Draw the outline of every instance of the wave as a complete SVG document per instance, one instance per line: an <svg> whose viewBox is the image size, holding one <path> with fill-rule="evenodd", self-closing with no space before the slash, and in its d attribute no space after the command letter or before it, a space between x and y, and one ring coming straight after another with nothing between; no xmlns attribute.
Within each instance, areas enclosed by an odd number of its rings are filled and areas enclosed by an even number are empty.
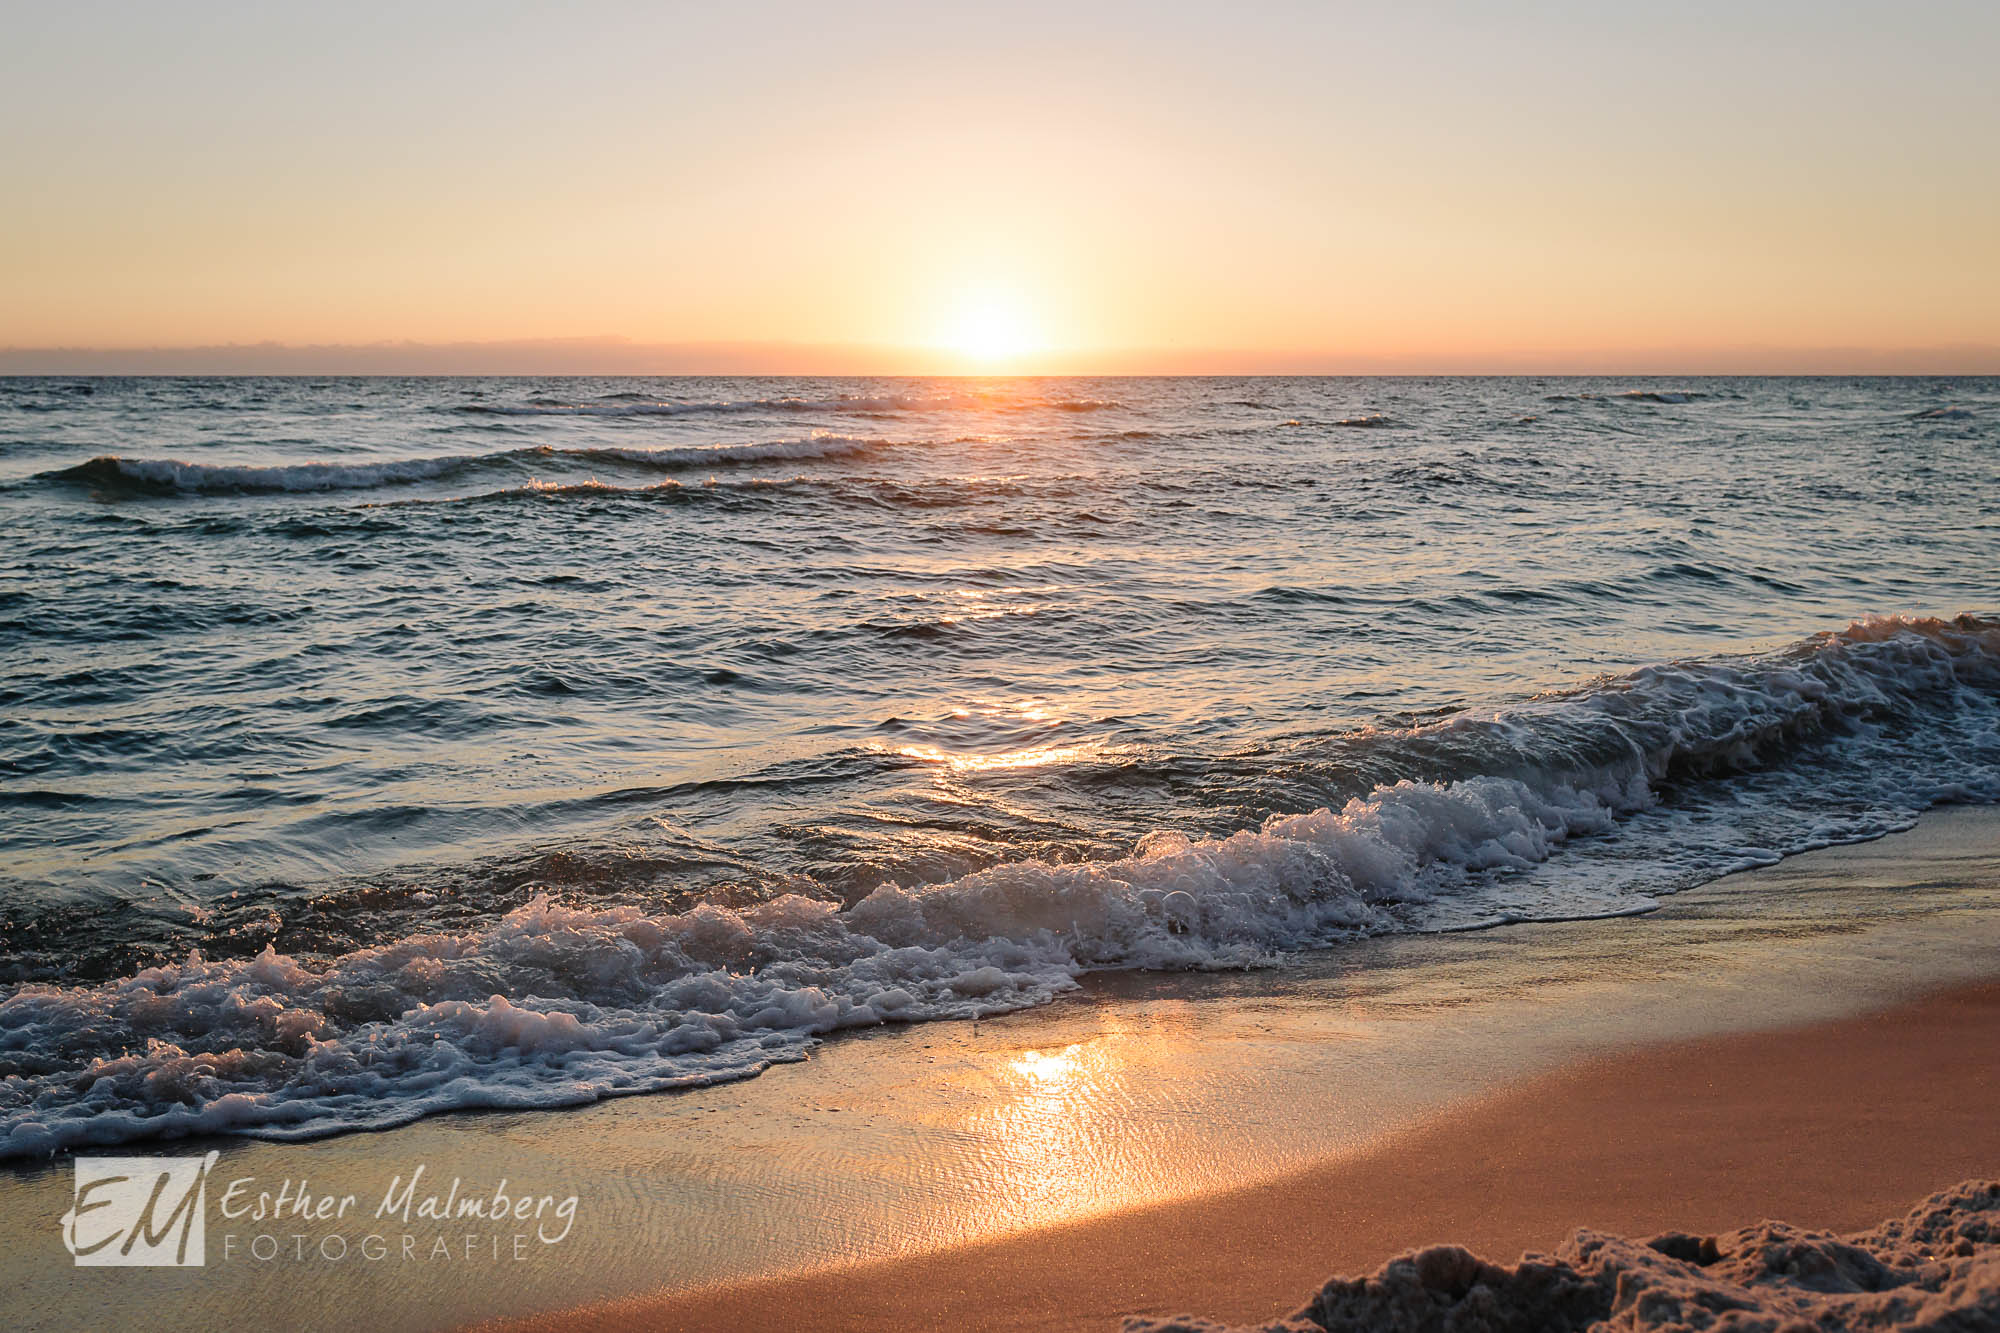
<svg viewBox="0 0 2000 1333"><path fill-rule="evenodd" d="M679 503L693 503L713 499L742 504L761 498L775 499L792 491L805 478L768 478L724 483L712 476L695 486L670 478L647 484L620 486L593 478L575 481L551 481L531 479L521 486L445 497L419 497L382 501L367 507L398 508L409 506L460 506L544 500L583 499L638 499Z"/></svg>
<svg viewBox="0 0 2000 1333"><path fill-rule="evenodd" d="M1699 399L1707 396L1697 391L1675 391L1630 390L1608 396L1622 400L1666 404L1680 404Z"/></svg>
<svg viewBox="0 0 2000 1333"><path fill-rule="evenodd" d="M645 467L674 470L775 461L794 461L852 457L869 454L891 446L889 441L877 438L839 435L817 435L803 439L702 447L649 449L606 447L536 451L543 456L559 456L589 462L625 463Z"/></svg>
<svg viewBox="0 0 2000 1333"><path fill-rule="evenodd" d="M308 463L265 465L209 464L170 459L136 459L107 454L72 467L38 474L37 480L109 490L148 491L158 493L302 493L383 488L441 480L482 470L556 460L673 470L853 456L885 447L889 442L865 437L822 435L801 439L728 445L648 449L604 447L561 449L546 446L493 453L359 463Z"/></svg>
<svg viewBox="0 0 2000 1333"><path fill-rule="evenodd" d="M105 455L71 467L39 474L36 479L98 488L166 492L186 491L225 492L320 491L414 484L444 477L491 460L496 456L458 456L359 464L234 465L197 463L170 459L139 459Z"/></svg>
<svg viewBox="0 0 2000 1333"><path fill-rule="evenodd" d="M1561 393L1544 395L1544 401L1556 402L1567 401L1595 401L1612 400L1633 401L1660 404L1682 404L1710 396L1702 392L1690 390L1628 390L1622 392L1602 394L1585 392L1570 394Z"/></svg>
<svg viewBox="0 0 2000 1333"><path fill-rule="evenodd" d="M1084 863L1010 862L925 888L884 884L851 906L791 894L741 911L707 903L676 914L535 899L493 922L316 959L265 951L253 959L187 960L97 985L24 984L0 1001L0 1157L217 1131L290 1139L399 1124L432 1112L469 1107L543 1107L738 1078L804 1055L820 1036L854 1026L981 1016L1049 1001L1097 969L1245 967L1366 933L1646 911L1656 895L1804 848L1885 833L1939 800L2000 800L2000 621L1869 619L1768 656L1662 664L1569 693L1371 738L1435 760L1438 780L1385 783L1338 806L1276 816L1223 838L1156 830L1122 858Z"/></svg>
<svg viewBox="0 0 2000 1333"><path fill-rule="evenodd" d="M707 415L770 412L883 414L974 410L1090 412L1120 408L1117 401L1089 398L1016 398L980 393L930 394L847 394L818 398L795 397L702 401L652 401L631 393L616 393L590 402L572 403L540 399L518 404L463 404L458 411L482 415L546 417L629 417Z"/></svg>
<svg viewBox="0 0 2000 1333"><path fill-rule="evenodd" d="M1911 420L1929 420L1954 421L1971 419L1973 414L1969 409L1949 406L1927 409L1911 414Z"/></svg>

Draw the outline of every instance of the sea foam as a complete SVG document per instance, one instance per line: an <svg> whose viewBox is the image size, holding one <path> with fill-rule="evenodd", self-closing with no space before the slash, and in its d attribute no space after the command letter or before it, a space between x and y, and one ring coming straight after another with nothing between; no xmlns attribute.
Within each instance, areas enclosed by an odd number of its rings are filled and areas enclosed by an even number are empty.
<svg viewBox="0 0 2000 1333"><path fill-rule="evenodd" d="M1243 967L1369 932L1458 928L1517 919L1644 910L1654 894L1824 842L1881 834L1937 800L2000 800L2000 625L1964 617L1955 621L1869 620L1770 656L1662 664L1579 691L1403 733L1407 742L1462 756L1460 777L1383 785L1340 806L1276 816L1224 838L1158 830L1121 858L1069 865L1022 859L921 888L885 884L850 907L793 894L740 910L707 904L674 915L537 898L497 920L331 957L189 958L98 985L22 984L0 1001L0 1155L15 1156L212 1131L292 1138L392 1125L451 1108L551 1106L749 1076L844 1027L986 1015L1049 1001L1094 969ZM1739 772L1756 780L1728 795L1732 822L1763 809L1792 812L1757 843L1721 837L1661 794ZM1631 841L1616 861L1583 859L1560 875L1573 842Z"/></svg>

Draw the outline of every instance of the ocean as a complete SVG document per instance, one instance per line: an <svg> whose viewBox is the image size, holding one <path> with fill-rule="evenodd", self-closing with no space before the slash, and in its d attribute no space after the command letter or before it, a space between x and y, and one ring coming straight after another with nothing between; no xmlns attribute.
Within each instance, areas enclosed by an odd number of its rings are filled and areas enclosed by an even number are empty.
<svg viewBox="0 0 2000 1333"><path fill-rule="evenodd" d="M0 1156L223 1133L298 1139L473 1107L546 1108L750 1076L843 1028L981 1017L1054 1000L1094 971L1277 968L1369 936L1644 913L1668 894L1800 851L1904 829L1934 804L2000 800L2000 379L190 379L0 379Z"/></svg>

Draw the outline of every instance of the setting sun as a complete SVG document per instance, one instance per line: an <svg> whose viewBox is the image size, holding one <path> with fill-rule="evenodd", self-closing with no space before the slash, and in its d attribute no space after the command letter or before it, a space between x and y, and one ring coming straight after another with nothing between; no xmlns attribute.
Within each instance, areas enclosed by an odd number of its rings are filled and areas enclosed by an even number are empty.
<svg viewBox="0 0 2000 1333"><path fill-rule="evenodd" d="M1044 342L1031 315L1015 290L1000 285L966 292L960 295L937 340L939 346L986 367L1009 362L1043 349Z"/></svg>

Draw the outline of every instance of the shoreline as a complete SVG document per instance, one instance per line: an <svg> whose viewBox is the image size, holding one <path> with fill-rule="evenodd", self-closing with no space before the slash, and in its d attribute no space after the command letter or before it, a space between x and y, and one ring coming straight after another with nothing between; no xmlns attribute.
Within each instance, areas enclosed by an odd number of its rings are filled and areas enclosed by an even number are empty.
<svg viewBox="0 0 2000 1333"><path fill-rule="evenodd" d="M1370 1272L1392 1256L1429 1244L1455 1244L1504 1263L1529 1250L1552 1252L1579 1227L1641 1237L1671 1230L1713 1234L1772 1218L1823 1231L1860 1231L1963 1179L2000 1173L2000 995L2000 981L1953 989L1882 1011L1805 1026L1683 1040L1585 1059L1443 1113L1358 1156L1306 1168L1269 1182L922 1255L480 1324L483 1333L535 1333L539 1330L697 1330L774 1327L826 1330L945 1327L961 1330L1115 1329L1121 1316L1199 1314L1238 1323L1274 1319L1295 1311L1330 1277Z"/></svg>
<svg viewBox="0 0 2000 1333"><path fill-rule="evenodd" d="M436 1184L580 1198L574 1227L559 1247L531 1247L527 1262L281 1263L231 1262L212 1220L208 1269L75 1269L54 1225L72 1199L70 1157L0 1173L0 1243L18 1256L0 1293L23 1328L77 1331L119 1318L223 1329L248 1309L289 1308L303 1333L367 1325L392 1333L471 1327L705 1327L713 1302L866 1275L834 1294L870 1314L848 1318L816 1297L807 1311L739 1310L729 1318L828 1328L919 1326L948 1315L972 1326L1108 1328L1128 1312L1262 1318L1297 1306L1338 1269L1370 1270L1407 1236L1339 1211L1354 1258L1312 1239L1294 1267L1266 1274L1250 1309L1196 1280L1203 1262L1236 1278L1320 1233L1270 1210L1285 1182L1382 1153L1415 1134L1452 1131L1488 1101L1596 1061L1870 1016L2000 977L2000 808L1934 810L1909 832L1814 852L1685 891L1646 916L1526 924L1446 935L1377 937L1253 972L1101 974L1058 1003L984 1020L853 1031L752 1080L558 1110L440 1114L397 1129L295 1143L236 1138L153 1143L141 1156L217 1150L217 1190L249 1177L258 1191L291 1179L369 1199L420 1164ZM943 1278L904 1276L1077 1234L1098 1237L1087 1250L1068 1240L994 1287L976 1269ZM1236 1197L1262 1197L1256 1245L1191 1222ZM916 1287L979 1294L978 1309L899 1314L892 1303ZM1891 1191L1884 1212L1830 1220L1869 1224L1973 1170ZM1169 1220L1150 1240L1123 1250L1100 1239L1144 1214ZM1487 1246L1487 1258L1512 1257L1472 1226L1437 1226L1426 1237ZM1117 1285L1130 1274L1181 1275L1188 1287L1151 1295ZM1548 1246L1583 1218L1552 1207ZM1038 1291L1098 1302L1022 1308ZM1444 1181L1434 1202L1491 1199ZM1697 1198L1685 1182L1660 1187L1654 1197ZM1407 1191L1393 1171L1377 1191L1394 1200ZM1325 1202L1297 1201L1304 1213L1337 1215ZM1714 1226L1752 1222L1717 1207ZM1948 1101L1956 1084L1920 1076ZM869 1306L871 1281L892 1304Z"/></svg>

